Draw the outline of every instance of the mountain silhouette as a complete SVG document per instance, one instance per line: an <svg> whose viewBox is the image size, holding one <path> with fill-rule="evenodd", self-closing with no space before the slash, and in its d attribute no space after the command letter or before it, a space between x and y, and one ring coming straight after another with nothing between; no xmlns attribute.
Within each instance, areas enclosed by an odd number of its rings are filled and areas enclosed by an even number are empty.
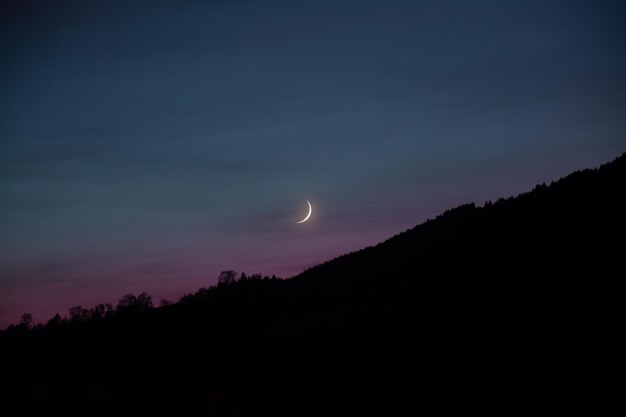
<svg viewBox="0 0 626 417"><path fill-rule="evenodd" d="M216 286L186 296L176 303L154 309L148 295L125 296L116 309L72 309L70 321L58 317L35 329L25 316L22 324L0 333L1 405L13 415L232 416L491 415L626 415L626 265L624 251L626 200L626 154L599 168L579 171L548 185L538 185L531 192L479 206L465 204L378 244L313 267L288 280L223 272Z"/></svg>

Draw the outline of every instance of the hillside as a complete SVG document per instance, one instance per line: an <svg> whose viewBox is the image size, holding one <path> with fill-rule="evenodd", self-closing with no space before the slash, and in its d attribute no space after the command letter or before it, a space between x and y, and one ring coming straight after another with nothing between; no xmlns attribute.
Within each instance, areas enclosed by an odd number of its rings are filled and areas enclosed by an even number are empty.
<svg viewBox="0 0 626 417"><path fill-rule="evenodd" d="M463 205L378 244L312 268L289 280L251 278L199 292L169 307L124 312L111 317L26 332L0 333L1 403L16 409L15 415L207 415L212 416L431 415L623 415L626 367L626 272L624 258L626 154L597 169L576 172L549 185L540 185L528 193L481 206Z"/></svg>

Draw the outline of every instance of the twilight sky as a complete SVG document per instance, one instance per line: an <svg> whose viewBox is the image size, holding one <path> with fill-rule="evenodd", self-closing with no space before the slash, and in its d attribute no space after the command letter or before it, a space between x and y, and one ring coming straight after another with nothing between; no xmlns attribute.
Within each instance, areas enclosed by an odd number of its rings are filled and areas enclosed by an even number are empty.
<svg viewBox="0 0 626 417"><path fill-rule="evenodd" d="M22 312L31 312L40 323L72 306L116 301L125 293L147 291L156 299L173 298L214 283L219 272L226 269L287 277L332 257L373 244L459 204L513 195L578 169L607 162L626 150L626 3L619 1L323 1L110 0L101 2L70 0L7 0L0 7L0 329L18 321ZM306 213L306 199L313 203L313 214L308 223L296 224Z"/></svg>

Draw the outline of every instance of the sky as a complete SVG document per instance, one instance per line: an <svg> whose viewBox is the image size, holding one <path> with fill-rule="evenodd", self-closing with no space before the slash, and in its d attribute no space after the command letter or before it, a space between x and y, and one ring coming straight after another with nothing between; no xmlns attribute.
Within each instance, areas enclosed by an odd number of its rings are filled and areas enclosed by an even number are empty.
<svg viewBox="0 0 626 417"><path fill-rule="evenodd" d="M19 321L20 314L30 312L39 323L74 306L117 301L125 293L147 291L157 303L215 284L221 270L289 277L320 262L376 243L465 202L477 203L517 194L581 168L598 166L626 151L626 3L619 1L326 1L109 0L105 2L24 0L4 0L0 5L0 328ZM310 220L298 225L307 212L307 199L314 206Z"/></svg>

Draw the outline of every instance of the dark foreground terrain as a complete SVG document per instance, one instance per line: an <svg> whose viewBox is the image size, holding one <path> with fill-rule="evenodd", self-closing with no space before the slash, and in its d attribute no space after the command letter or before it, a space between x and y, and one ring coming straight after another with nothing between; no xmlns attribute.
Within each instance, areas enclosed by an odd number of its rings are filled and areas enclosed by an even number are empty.
<svg viewBox="0 0 626 417"><path fill-rule="evenodd" d="M377 245L330 261L289 280L245 278L187 296L176 304L160 308L123 308L105 318L76 318L69 322L53 322L39 329L16 326L0 334L0 414L8 416L28 415L135 416L281 416L552 415L626 415L626 286L625 225L626 155L599 169L580 171L550 185L537 186L532 192L483 206L464 205Z"/></svg>

